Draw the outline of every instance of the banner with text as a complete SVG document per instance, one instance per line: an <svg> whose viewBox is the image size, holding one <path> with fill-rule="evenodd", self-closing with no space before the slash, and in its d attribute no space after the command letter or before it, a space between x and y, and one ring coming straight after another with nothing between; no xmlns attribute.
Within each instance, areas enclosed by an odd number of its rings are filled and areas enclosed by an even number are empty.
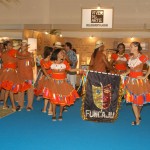
<svg viewBox="0 0 150 150"><path fill-rule="evenodd" d="M112 28L113 14L113 9L82 9L82 28Z"/></svg>
<svg viewBox="0 0 150 150"><path fill-rule="evenodd" d="M107 74L96 72L89 72L87 78L86 86L85 89L85 93L83 97L82 104L82 109L81 107L82 113L82 118L85 120L101 122L112 122L116 120L118 116L118 111L120 107L120 104L122 99L122 95L121 80L120 76L116 75Z"/></svg>

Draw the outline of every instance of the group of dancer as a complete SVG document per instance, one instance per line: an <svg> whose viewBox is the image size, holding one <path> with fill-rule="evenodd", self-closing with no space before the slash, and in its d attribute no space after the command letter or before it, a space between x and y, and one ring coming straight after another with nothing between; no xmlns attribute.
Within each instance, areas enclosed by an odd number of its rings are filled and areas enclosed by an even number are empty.
<svg viewBox="0 0 150 150"><path fill-rule="evenodd" d="M32 110L33 96L34 96L32 83L33 81L33 73L32 68L34 65L34 59L31 53L28 52L28 46L27 41L22 41L21 45L18 47L13 48L12 42L10 41L5 41L3 44L3 50L1 55L2 63L2 67L0 70L0 82L1 94L3 98L3 109L8 109L9 107L7 104L7 100L9 95L11 101L12 107L12 111L14 111L18 110L22 107L24 107L24 92L27 91L28 99L28 103L26 108L28 112L29 111ZM16 99L20 100L18 102L19 106L17 108L15 104L15 99L18 100ZM21 49L21 51L18 51L18 49Z"/></svg>
<svg viewBox="0 0 150 150"><path fill-rule="evenodd" d="M77 92L73 86L67 81L67 72L71 72L82 71L79 69L72 69L70 66L71 62L62 47L45 47L44 51L43 58L40 62L41 67L43 74L36 83L33 87L33 73L32 69L35 65L33 54L29 53L28 50L29 45L28 45L27 41L22 41L21 45L17 48L13 48L11 41L5 41L3 45L4 45L4 50L1 55L2 63L2 67L0 70L0 83L1 93L4 97L3 109L8 109L7 100L9 95L11 101L12 107L12 111L21 111L24 107L24 95L27 91L28 101L26 109L29 111L33 109L32 105L34 96L34 94L37 96L42 96L44 99L44 106L42 110L44 113L47 111L48 103L50 103L48 110L48 114L52 116L52 120L55 121L57 120L56 110L56 106L59 105L60 109L59 113L58 120L63 120L62 114L63 115L64 106L68 106L72 105L79 96ZM125 54L125 45L122 43L118 44L117 53L112 53L110 63L107 58L107 52L104 47L104 43L97 40L95 49L91 57L91 60L89 66L89 70L101 72L107 72L109 69L109 72L121 75L123 79L123 87L125 92L124 97L126 101L132 103L132 106L135 117L135 121L132 122L132 125L139 125L141 121L141 112L142 106L150 101L150 84L148 78L147 78L150 73L150 64L149 60L147 56L141 53L142 48L139 42L132 42L130 46L130 54ZM148 66L147 73L143 75L143 67L145 64ZM18 106L15 105L15 98L18 102Z"/></svg>
<svg viewBox="0 0 150 150"><path fill-rule="evenodd" d="M23 41L19 47L15 49L12 45L12 41L5 41L4 44L4 51L1 56L2 62L2 68L0 74L0 80L1 94L4 93L4 100L3 109L8 109L9 107L7 103L8 96L10 96L12 107L12 111L21 111L24 107L24 94L27 90L28 102L26 109L29 111L33 109L32 105L34 96L34 94L37 96L41 95L44 99L44 107L41 112L46 112L47 106L48 103L52 103L49 108L49 112L52 116L52 120L56 122L56 105L60 105L60 111L58 119L62 120L63 107L72 105L79 96L77 92L72 85L67 82L66 75L67 71L72 72L78 71L81 69L71 69L69 62L66 58L68 57L61 47L59 48L53 47L55 48L47 47L44 50L44 58L40 62L41 67L43 72L42 76L35 87L33 85L33 72L32 68L33 68L35 64L33 55L27 51L29 46L27 42ZM15 105L15 98L18 102L18 106Z"/></svg>
<svg viewBox="0 0 150 150"><path fill-rule="evenodd" d="M135 117L135 121L134 121L130 124L135 125L139 125L141 121L141 114L142 106L145 104L150 102L150 83L148 79L148 75L150 74L150 64L149 60L147 56L141 53L142 48L139 42L132 42L130 45L130 54L125 54L125 45L122 43L118 44L117 49L117 53L112 53L110 63L107 59L107 52L104 48L104 43L101 41L97 41L96 44L95 50L92 55L91 58L90 66L90 70L102 72L106 72L109 70L110 73L113 73L121 75L123 81L124 95L124 99L125 97L127 103L132 103L132 106ZM146 74L143 74L143 66L147 64L147 70Z"/></svg>

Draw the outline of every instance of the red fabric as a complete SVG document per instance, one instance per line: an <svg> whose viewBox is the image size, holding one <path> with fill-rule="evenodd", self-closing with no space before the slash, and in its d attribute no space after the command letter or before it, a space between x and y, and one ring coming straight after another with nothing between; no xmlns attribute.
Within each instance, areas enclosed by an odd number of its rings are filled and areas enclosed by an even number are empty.
<svg viewBox="0 0 150 150"><path fill-rule="evenodd" d="M139 58L140 61L144 63L148 60L148 57L145 55L141 55Z"/></svg>
<svg viewBox="0 0 150 150"><path fill-rule="evenodd" d="M63 63L66 65L66 70L70 70L71 68L69 64L65 59Z"/></svg>
<svg viewBox="0 0 150 150"><path fill-rule="evenodd" d="M10 81L2 81L1 86L3 88L6 90L11 91L14 93L17 93L19 91L20 85L18 84L19 85L14 85L14 83Z"/></svg>
<svg viewBox="0 0 150 150"><path fill-rule="evenodd" d="M12 49L8 51L8 55L12 57L16 57L16 55L18 51L14 49Z"/></svg>
<svg viewBox="0 0 150 150"><path fill-rule="evenodd" d="M32 83L28 82L25 82L21 84L20 87L20 92L23 92L31 88L32 87Z"/></svg>
<svg viewBox="0 0 150 150"><path fill-rule="evenodd" d="M44 60L43 58L40 62L41 67L45 68L47 73L50 74L52 73L52 69L51 71L50 67L52 64L52 62L50 61L44 61Z"/></svg>
<svg viewBox="0 0 150 150"><path fill-rule="evenodd" d="M3 68L7 68L16 69L17 67L16 63L4 63L3 66Z"/></svg>
<svg viewBox="0 0 150 150"><path fill-rule="evenodd" d="M65 97L61 97L60 95L56 95L52 93L52 92L47 89L45 89L44 93L43 91L44 95L43 93L43 98L49 99L50 100L52 104L58 104L62 106L68 105L69 106L73 104L74 104L75 99L78 98L79 98L79 96L76 90L74 90L70 93L71 94Z"/></svg>
<svg viewBox="0 0 150 150"><path fill-rule="evenodd" d="M128 54L125 54L124 56L128 61L130 57Z"/></svg>
<svg viewBox="0 0 150 150"><path fill-rule="evenodd" d="M130 72L129 76L133 78L137 78L139 76L143 76L143 73L141 72Z"/></svg>
<svg viewBox="0 0 150 150"><path fill-rule="evenodd" d="M52 73L52 76L50 76L54 79L62 79L62 80L66 78L66 73Z"/></svg>
<svg viewBox="0 0 150 150"><path fill-rule="evenodd" d="M126 64L116 64L115 67L117 70L127 70L127 68Z"/></svg>
<svg viewBox="0 0 150 150"><path fill-rule="evenodd" d="M111 55L111 58L115 60L117 60L118 56L118 55L114 53L114 54Z"/></svg>
<svg viewBox="0 0 150 150"><path fill-rule="evenodd" d="M40 62L40 65L46 69L50 69L50 67L52 64L52 62L50 61L44 61L44 60L43 58Z"/></svg>

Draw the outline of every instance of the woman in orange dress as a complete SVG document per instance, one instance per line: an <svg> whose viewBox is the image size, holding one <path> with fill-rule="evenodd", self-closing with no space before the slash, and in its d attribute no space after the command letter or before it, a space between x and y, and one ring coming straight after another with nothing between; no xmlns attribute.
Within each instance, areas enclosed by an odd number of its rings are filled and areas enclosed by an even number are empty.
<svg viewBox="0 0 150 150"><path fill-rule="evenodd" d="M145 55L141 53L142 48L139 42L132 42L130 46L130 50L132 55L129 60L128 63L129 68L130 66L130 70L123 74L124 75L130 74L128 75L130 76L126 78L124 82L125 82L125 98L127 103L132 103L132 106L135 117L135 121L132 122L132 125L139 125L141 120L141 110L143 105L149 102L150 102L150 84L148 79L147 78L150 73L150 67L145 75L143 75L143 66L145 63L149 65L148 66L150 65L148 62L148 57Z"/></svg>
<svg viewBox="0 0 150 150"><path fill-rule="evenodd" d="M111 59L110 63L114 66L115 69L117 74L120 74L127 71L128 69L127 62L129 58L129 55L127 54L125 54L125 45L122 43L120 43L120 45L119 43L117 47L118 53L115 53L111 55Z"/></svg>
<svg viewBox="0 0 150 150"><path fill-rule="evenodd" d="M17 61L16 57L17 53L17 50L14 50L12 47L12 43L10 41L6 41L4 44L7 49L2 55L2 59L3 63L1 72L0 77L1 88L5 89L4 102L3 109L7 109L8 108L7 103L8 96L10 96L10 98L12 106L12 110L15 111L16 111L16 108L14 100L13 94L18 92L20 88L20 82L17 72Z"/></svg>
<svg viewBox="0 0 150 150"><path fill-rule="evenodd" d="M17 57L18 57L17 61L18 69L17 68L18 76L19 76L21 85L20 88L18 96L18 105L19 103L18 107L17 105L18 111L22 111L21 110L24 106L24 94L26 90L27 92L27 97L28 103L26 108L28 112L29 111L33 109L32 105L34 96L33 87L33 68L35 64L34 61L34 59L31 53L29 52L28 51L28 46L29 46L26 40L23 40L21 45L21 49L19 53L18 51Z"/></svg>
<svg viewBox="0 0 150 150"><path fill-rule="evenodd" d="M62 50L61 49L57 49L53 51L51 58L51 62L50 69L52 70L52 74L50 79L47 82L43 90L43 97L49 99L50 99L51 102L53 107L53 113L52 120L55 121L56 121L56 105L60 105L59 119L61 122L62 118L63 108L65 106L69 106L73 104L74 104L75 100L79 97L76 90L73 88L71 84L67 83L66 75L66 71L70 71L74 72L75 71L79 71L79 69L71 69L67 61L64 60L64 55Z"/></svg>
<svg viewBox="0 0 150 150"><path fill-rule="evenodd" d="M36 87L35 88L35 95L37 96L42 95L44 86L51 76L52 70L51 72L50 65L51 67L51 62L50 60L51 54L53 50L53 48L46 46L45 45L44 52L44 58L40 61L40 65L42 70L44 74L40 79L38 82ZM46 111L48 103L50 103L50 100L46 99L44 99L44 106L42 110L43 113L46 113ZM52 115L52 106L53 105L49 104L48 115Z"/></svg>

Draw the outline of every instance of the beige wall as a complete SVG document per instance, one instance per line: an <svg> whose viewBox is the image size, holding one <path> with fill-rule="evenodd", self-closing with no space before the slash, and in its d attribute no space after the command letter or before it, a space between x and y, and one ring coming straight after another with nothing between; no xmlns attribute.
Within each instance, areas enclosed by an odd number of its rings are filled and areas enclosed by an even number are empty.
<svg viewBox="0 0 150 150"><path fill-rule="evenodd" d="M106 49L110 49L114 48L115 44L116 43L123 42L128 43L132 42L130 38L101 38L103 39L97 38L63 38L62 36L62 38L52 35L47 35L41 32L38 32L30 30L25 30L23 36L25 38L29 38L34 37L32 38L37 38L38 44L38 48L37 53L38 55L43 53L44 46L49 45L47 46L52 46L54 42L59 41L63 44L66 42L71 42L73 46L77 51L80 57L80 66L82 62L83 63L86 63L87 59L87 57L90 57L94 49L95 42L98 40L101 40L105 43L105 47ZM144 38L142 39L134 39L134 41L145 42L149 44L148 51L143 52L147 54L150 56L150 39L148 38Z"/></svg>

